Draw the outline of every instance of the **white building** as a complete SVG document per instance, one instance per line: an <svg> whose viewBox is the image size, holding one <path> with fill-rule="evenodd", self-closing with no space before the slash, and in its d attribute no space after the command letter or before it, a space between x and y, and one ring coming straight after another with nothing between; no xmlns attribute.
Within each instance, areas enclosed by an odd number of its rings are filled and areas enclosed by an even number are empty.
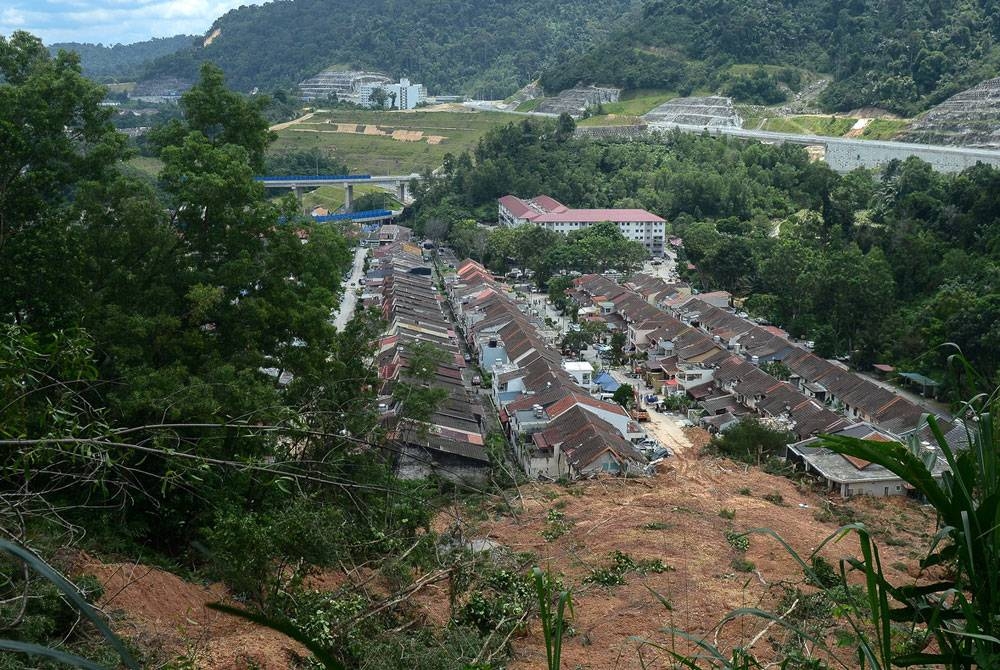
<svg viewBox="0 0 1000 670"><path fill-rule="evenodd" d="M376 90L381 89L387 97L386 102L386 108L403 109L413 109L426 98L424 86L417 84L412 84L408 79L404 78L395 84L379 83L366 83L358 87L359 104L366 107L371 107L375 105L373 95Z"/></svg>
<svg viewBox="0 0 1000 670"><path fill-rule="evenodd" d="M530 224L565 234L580 230L601 222L615 223L626 239L643 244L653 257L663 256L667 221L643 209L570 209L547 195L540 195L527 201L508 194L499 200L499 224L511 227Z"/></svg>
<svg viewBox="0 0 1000 670"><path fill-rule="evenodd" d="M563 360L562 366L575 380L577 384L585 389L589 392L593 391L593 374L594 370L591 362L581 361L575 361Z"/></svg>

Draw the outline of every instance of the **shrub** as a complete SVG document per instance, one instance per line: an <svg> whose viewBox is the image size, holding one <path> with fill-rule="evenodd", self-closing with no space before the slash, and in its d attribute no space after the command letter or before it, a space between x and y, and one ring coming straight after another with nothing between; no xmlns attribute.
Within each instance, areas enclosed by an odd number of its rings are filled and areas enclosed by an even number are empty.
<svg viewBox="0 0 1000 670"><path fill-rule="evenodd" d="M735 531L726 531L725 536L728 543L735 550L741 552L746 552L749 548L750 541L748 536L744 534L733 532Z"/></svg>
<svg viewBox="0 0 1000 670"><path fill-rule="evenodd" d="M783 497L780 493L774 492L775 493L766 494L762 496L763 499L774 504L779 506L784 505Z"/></svg>
<svg viewBox="0 0 1000 670"><path fill-rule="evenodd" d="M558 509L553 508L549 510L546 516L546 526L542 531L541 535L545 540L550 542L565 534L575 524L565 518L565 513Z"/></svg>
<svg viewBox="0 0 1000 670"><path fill-rule="evenodd" d="M722 508L719 512L719 517L724 519L731 520L735 518L736 513L735 509Z"/></svg>
<svg viewBox="0 0 1000 670"><path fill-rule="evenodd" d="M755 570L755 565L753 562L741 557L737 557L732 560L730 564L733 569L739 572L744 572L748 573Z"/></svg>

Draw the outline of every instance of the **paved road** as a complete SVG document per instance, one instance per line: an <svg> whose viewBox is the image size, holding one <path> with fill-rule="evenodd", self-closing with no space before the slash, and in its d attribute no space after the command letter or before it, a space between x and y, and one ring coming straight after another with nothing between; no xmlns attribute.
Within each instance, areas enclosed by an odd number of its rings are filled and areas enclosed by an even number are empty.
<svg viewBox="0 0 1000 670"><path fill-rule="evenodd" d="M359 285L359 281L363 275L364 260L368 252L368 248L359 246L356 250L351 274L344 288L344 294L340 305L333 318L333 325L338 331L342 331L354 315L358 298L356 290Z"/></svg>

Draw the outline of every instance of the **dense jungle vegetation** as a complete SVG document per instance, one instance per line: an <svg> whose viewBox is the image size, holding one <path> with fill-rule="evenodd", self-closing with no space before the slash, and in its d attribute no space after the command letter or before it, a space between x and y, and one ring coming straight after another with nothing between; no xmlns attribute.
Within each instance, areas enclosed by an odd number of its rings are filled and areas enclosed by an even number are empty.
<svg viewBox="0 0 1000 670"><path fill-rule="evenodd" d="M226 88L220 69L208 65L181 101L182 116L152 132L149 146L163 165L154 186L127 169L128 141L111 126L102 88L83 77L75 54L51 55L38 39L22 31L0 41L0 289L0 635L0 668L64 666L14 652L82 654L114 668L118 658L54 582L14 556L11 547L26 547L68 574L79 549L107 561L145 562L194 579L222 580L248 610L296 626L348 667L458 667L476 656L504 658L511 606L527 614L529 591L521 559L510 557L510 572L481 570L461 549L427 529L440 492L434 483L401 482L391 476L392 442L383 444L374 399L376 378L370 362L382 324L375 314L360 314L340 333L328 321L341 296L340 278L351 261L350 244L339 231L298 215L293 198L272 203L252 177L262 168L271 135L261 111L267 100L248 100ZM454 624L439 635L407 618L405 598L387 606L378 593L305 588L305 577L327 566L362 565L383 575L391 595L406 592L417 577L439 580L451 575ZM144 668L170 663L155 649L132 649ZM102 593L95 578L71 574L88 600ZM270 158L294 170L295 156Z"/></svg>
<svg viewBox="0 0 1000 670"><path fill-rule="evenodd" d="M160 59L149 66L145 77L172 76L192 80L200 64L209 61L221 66L233 88L246 92L256 86L269 91L276 86L288 87L333 65L380 70L426 85L431 94L463 93L476 97L504 98L532 79L544 66L553 65L560 53L587 45L606 31L611 22L634 4L632 0L554 2L550 0L515 0L503 3L471 2L464 0L379 0L362 4L348 1L298 0L238 7L218 19L212 29L222 31L207 48L191 48Z"/></svg>
<svg viewBox="0 0 1000 670"><path fill-rule="evenodd" d="M937 0L929 2L905 2L898 0L807 0L796 2L765 0L653 0L617 24L610 36L593 49L575 50L542 74L541 83L548 92L562 90L581 82L614 85L629 89L656 88L687 93L695 89L724 90L741 100L768 104L780 101L802 84L797 68L832 76L832 82L823 92L819 102L828 110L842 111L872 105L910 116L1000 72L1000 7L995 0ZM750 72L732 66L748 64L782 66L777 72Z"/></svg>
<svg viewBox="0 0 1000 670"><path fill-rule="evenodd" d="M916 158L891 164L879 175L861 170L839 176L821 162L811 162L802 147L774 146L676 133L647 140L616 143L573 138L569 118L557 121L528 120L490 131L472 154L448 158L447 177L425 187L413 209L415 225L427 233L451 240L459 254L468 254L501 271L512 265L534 269L542 280L560 270L594 271L602 268L569 251L580 242L528 227L516 231L478 227L474 222L496 220L496 198L509 193L525 197L546 193L570 207L643 207L664 217L685 243L681 266L690 261L696 269L684 272L697 288L729 290L753 314L786 328L792 335L816 341L816 350L824 356L849 356L861 365L887 361L939 373L945 361L937 345L953 341L992 378L998 370L1000 251L1000 171L981 165L959 174L941 174ZM630 264L619 252L609 252L604 267Z"/></svg>
<svg viewBox="0 0 1000 670"><path fill-rule="evenodd" d="M75 52L80 56L83 72L86 76L99 82L122 81L134 81L142 72L147 63L158 58L192 46L197 39L195 36L178 35L172 37L158 38L126 45L120 44L109 45L71 42L63 43L54 43L48 46L51 55L55 57L60 49Z"/></svg>

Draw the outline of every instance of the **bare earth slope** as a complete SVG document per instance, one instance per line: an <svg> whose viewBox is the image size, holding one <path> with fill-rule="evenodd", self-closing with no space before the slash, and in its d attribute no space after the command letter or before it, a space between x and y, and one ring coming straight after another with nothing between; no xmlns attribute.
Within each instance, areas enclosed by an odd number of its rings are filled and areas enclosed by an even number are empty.
<svg viewBox="0 0 1000 670"><path fill-rule="evenodd" d="M777 541L761 535L752 536L745 555L731 547L725 534L763 527L773 528L805 557L845 520L860 520L876 531L887 576L897 585L915 581L917 560L926 549L935 520L928 509L906 500L886 499L830 500L787 479L723 459L694 456L707 439L704 430L685 428L688 443L655 478L625 481L610 477L569 485L527 484L512 498L524 504L516 517L502 516L465 524L464 537L489 538L518 552L533 552L538 564L557 574L574 591L575 617L564 647L563 668L619 668L662 667L666 653L636 639L643 638L671 647L662 627L671 626L715 640L722 647L750 641L763 627L761 622L730 623L716 634L714 627L731 609L752 605L775 610L781 582L801 583L801 571ZM288 668L290 653L304 650L277 633L207 610L205 604L228 597L223 586L192 584L161 570L137 564L107 564L83 555L76 572L95 574L106 587L102 608L113 615L118 630L146 648L159 649L163 660L187 655L205 668ZM583 583L593 568L608 566L613 551L626 552L636 561L660 559L669 569L661 574L628 572L625 585L609 587ZM545 651L538 622L512 640L515 659L509 668L545 668ZM441 583L415 597L411 603L423 613L418 618L439 626L447 625L447 583ZM563 513L568 529L550 542L541 534L552 527L546 517L552 509ZM832 562L858 550L852 535L822 552ZM434 523L438 531L474 515L445 510ZM767 659L776 630L770 630L752 647L755 654ZM738 557L753 563L751 571L738 571L731 565ZM662 594L672 605L667 611L650 590ZM343 575L332 575L337 585L342 585Z"/></svg>
<svg viewBox="0 0 1000 670"><path fill-rule="evenodd" d="M764 624L753 620L728 625L716 636L712 629L730 609L748 606L776 609L775 584L784 580L801 583L801 571L777 541L762 535L753 535L744 558L756 565L752 573L735 571L730 563L741 555L727 543L726 532L771 527L805 557L840 525L826 510L824 498L810 491L800 491L792 481L721 459L697 459L683 451L674 462L674 469L651 480L625 482L617 479L604 479L570 486L532 485L521 488L526 506L518 519L503 518L482 524L481 534L521 552L535 552L541 565L562 576L565 584L574 588L575 614L573 633L564 643L563 666L569 668L641 668L641 659L657 668L666 654L635 639L644 637L670 647L670 640L660 630L667 625L714 639L722 646L750 641ZM934 525L931 513L906 500L859 500L849 503L871 527L884 529L880 544L888 579L899 584L914 580L902 568L913 571ZM658 574L627 574L627 585L608 587L582 583L593 567L608 566L611 551L627 552L635 561L659 559L674 569ZM545 668L545 649L537 623L526 636L514 641L516 668ZM573 525L565 534L549 543L542 537L548 511L558 508ZM850 536L822 552L831 562L857 551L857 542ZM753 649L767 659L769 646L766 634ZM669 612L658 602L650 589L666 597L674 610ZM720 509L734 512L732 520L720 517Z"/></svg>

